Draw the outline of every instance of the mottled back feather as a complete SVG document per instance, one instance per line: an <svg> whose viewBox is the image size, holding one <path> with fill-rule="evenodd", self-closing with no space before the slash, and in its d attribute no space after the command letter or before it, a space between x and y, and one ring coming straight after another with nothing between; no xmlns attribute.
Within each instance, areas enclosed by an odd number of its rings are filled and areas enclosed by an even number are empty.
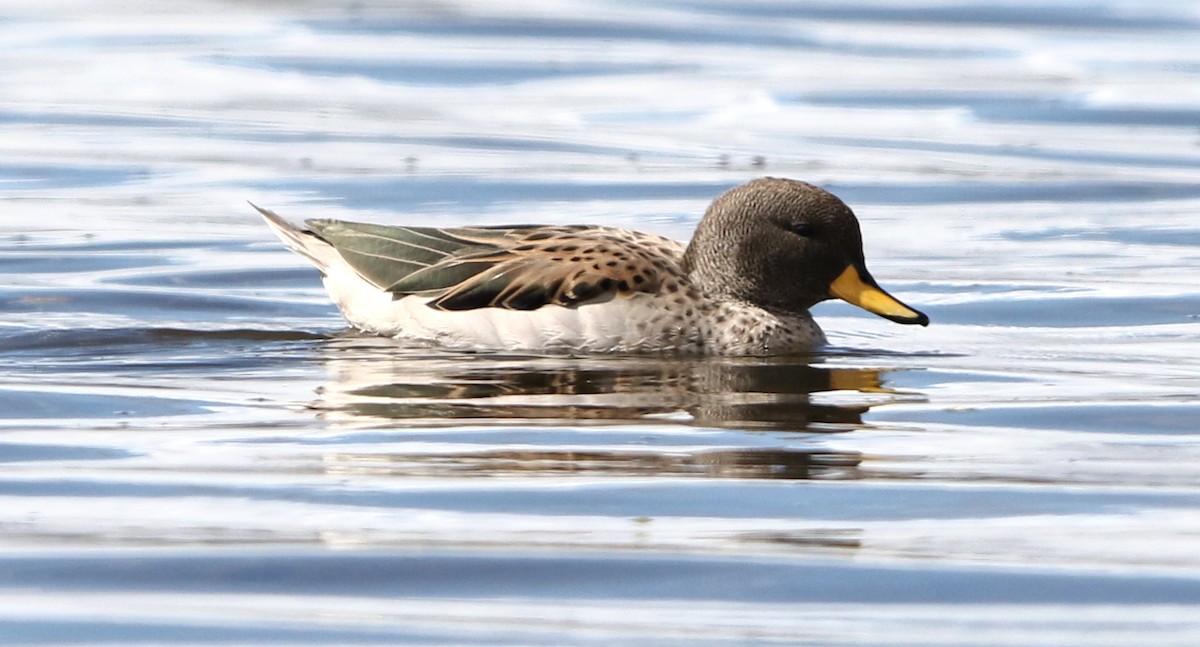
<svg viewBox="0 0 1200 647"><path fill-rule="evenodd" d="M409 295L431 296L430 307L455 311L489 307L531 311L548 304L571 307L641 292L657 293L665 276L678 275L678 264L684 249L680 243L658 236L605 227L563 226L476 227L443 229L405 226L396 227L327 220L310 220L306 223L318 237L330 243L354 270L372 284L398 298Z"/></svg>

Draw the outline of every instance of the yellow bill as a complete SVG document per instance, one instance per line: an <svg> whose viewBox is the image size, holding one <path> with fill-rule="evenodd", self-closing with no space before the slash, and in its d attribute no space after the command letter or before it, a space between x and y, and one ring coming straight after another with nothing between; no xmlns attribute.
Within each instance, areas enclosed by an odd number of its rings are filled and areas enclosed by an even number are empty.
<svg viewBox="0 0 1200 647"><path fill-rule="evenodd" d="M904 304L881 288L864 268L851 264L830 284L831 295L878 315L898 323L928 325L929 319L926 315Z"/></svg>

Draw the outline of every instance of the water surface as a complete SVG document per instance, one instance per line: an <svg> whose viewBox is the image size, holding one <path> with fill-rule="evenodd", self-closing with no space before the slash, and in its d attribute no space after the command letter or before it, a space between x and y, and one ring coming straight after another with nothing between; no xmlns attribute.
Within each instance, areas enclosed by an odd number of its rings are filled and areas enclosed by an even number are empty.
<svg viewBox="0 0 1200 647"><path fill-rule="evenodd" d="M0 6L0 432L0 638L7 644L551 644L1194 645L1200 638L1200 442L1200 362L1195 351L1200 313L1200 85L1199 14L1188 2L842 3L423 3L222 4L199 1L107 10L64 0L44 10ZM902 327L840 304L815 309L831 343L807 356L755 359L504 355L409 348L346 330L313 271L272 238L245 200L295 218L326 217L413 224L602 223L687 238L711 197L764 173L815 181L843 197L861 217L871 271L890 290L931 315L930 328Z"/></svg>

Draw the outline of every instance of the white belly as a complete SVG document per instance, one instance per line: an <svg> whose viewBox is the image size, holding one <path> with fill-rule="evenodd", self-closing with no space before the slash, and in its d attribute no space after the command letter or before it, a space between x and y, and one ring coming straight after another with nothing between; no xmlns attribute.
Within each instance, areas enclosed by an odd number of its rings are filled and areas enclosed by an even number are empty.
<svg viewBox="0 0 1200 647"><path fill-rule="evenodd" d="M644 292L571 308L549 305L527 312L490 307L466 311L443 311L427 306L432 297L409 296L398 299L364 280L343 262L326 266L325 286L347 320L358 329L418 344L472 350L610 352L674 352L734 355L765 355L808 350L824 341L824 336L808 314L777 316L754 306L733 302L712 303L691 308Z"/></svg>
<svg viewBox="0 0 1200 647"><path fill-rule="evenodd" d="M550 305L531 311L517 311L498 308L483 308L467 311L445 311L427 307L430 297L409 296L398 299L366 282L352 272L332 268L324 282L332 298L352 325L365 331L416 343L463 349L606 352L667 350L676 348L689 334L679 323L664 317L653 296L641 294L572 308Z"/></svg>

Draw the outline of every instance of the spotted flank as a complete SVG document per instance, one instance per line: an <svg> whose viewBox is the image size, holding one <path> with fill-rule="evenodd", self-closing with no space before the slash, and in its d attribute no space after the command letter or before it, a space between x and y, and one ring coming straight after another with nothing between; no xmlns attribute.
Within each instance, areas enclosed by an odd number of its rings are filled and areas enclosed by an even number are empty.
<svg viewBox="0 0 1200 647"><path fill-rule="evenodd" d="M324 219L308 220L301 229L270 211L256 207L283 242L321 270L325 286L349 322L359 329L416 343L482 350L601 352L673 352L695 354L760 355L805 351L825 340L807 310L813 303L837 296L901 323L927 324L927 318L882 291L865 270L857 221L843 202L817 187L795 181L763 178L719 196L704 217L690 246L652 234L600 226L517 226L442 228L377 225Z"/></svg>

